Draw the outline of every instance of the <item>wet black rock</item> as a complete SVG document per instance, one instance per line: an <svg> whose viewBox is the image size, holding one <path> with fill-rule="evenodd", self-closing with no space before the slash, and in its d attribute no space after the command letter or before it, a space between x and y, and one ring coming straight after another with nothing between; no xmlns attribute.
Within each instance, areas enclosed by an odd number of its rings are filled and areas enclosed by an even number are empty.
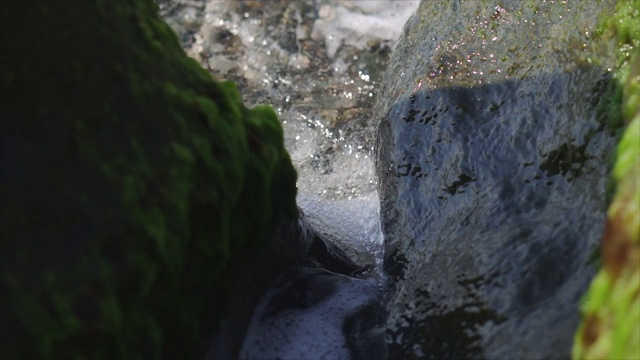
<svg viewBox="0 0 640 360"><path fill-rule="evenodd" d="M611 80L607 70L590 64L588 46L573 47L597 22L599 10L585 3L571 9L565 4L533 6L512 2L497 7L481 0L468 5L455 2L440 8L426 0L408 24L392 60L375 112L380 121L377 155L385 250L385 269L395 280L386 309L389 358L568 358L579 318L578 303L595 271L594 258L601 238L606 210L605 190L608 156L615 142L613 133L598 116L598 103L604 86ZM532 22L540 25L527 28Z"/></svg>
<svg viewBox="0 0 640 360"><path fill-rule="evenodd" d="M367 342L371 337L363 339L359 336L369 329L370 324L362 323L365 315L369 315L377 309L376 302L380 289L376 280L372 278L362 279L341 275L321 268L304 266L291 269L279 276L256 308L251 324L239 356L240 359L344 359L353 356L354 348L362 347L365 352L374 345ZM382 336L378 335L377 339L382 340ZM377 344L384 344L383 340Z"/></svg>

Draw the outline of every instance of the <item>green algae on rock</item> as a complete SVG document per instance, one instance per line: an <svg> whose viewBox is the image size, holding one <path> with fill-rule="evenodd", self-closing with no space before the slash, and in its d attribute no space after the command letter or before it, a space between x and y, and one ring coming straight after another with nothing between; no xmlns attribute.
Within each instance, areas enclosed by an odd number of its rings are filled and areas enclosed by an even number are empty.
<svg viewBox="0 0 640 360"><path fill-rule="evenodd" d="M245 108L234 84L217 82L193 60L185 55L172 31L158 18L156 5L150 0L121 2L97 1L1 3L3 57L0 73L2 97L0 144L1 148L0 179L1 288L9 312L3 316L2 351L18 358L125 358L130 359L191 358L203 355L222 315L235 263L253 261L269 246L279 220L296 218L295 172L283 145L282 128L273 110L267 107Z"/></svg>
<svg viewBox="0 0 640 360"><path fill-rule="evenodd" d="M617 149L617 158L612 174L616 187L616 192L612 203L609 208L602 246L602 268L596 276L583 300L582 310L584 318L576 334L572 353L573 359L593 359L597 358L628 359L640 358L640 9L640 0L619 1L615 16L603 22L601 33L615 38L618 57L616 68L616 84L622 93L622 102L610 105L616 109L609 114L621 114L627 125Z"/></svg>

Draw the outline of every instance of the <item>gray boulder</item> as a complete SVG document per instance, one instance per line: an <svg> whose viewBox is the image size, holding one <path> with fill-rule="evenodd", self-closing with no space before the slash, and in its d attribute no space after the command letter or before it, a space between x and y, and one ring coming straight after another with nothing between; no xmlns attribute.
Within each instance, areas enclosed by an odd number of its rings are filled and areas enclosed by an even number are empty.
<svg viewBox="0 0 640 360"><path fill-rule="evenodd" d="M379 121L377 156L382 225L385 238L385 269L394 280L385 311L389 358L568 358L579 317L578 302L594 275L606 211L607 158L615 142L615 123L606 120L602 99L614 93L603 44L590 39L601 15L611 12L613 3L532 4L518 1L423 2L415 16L409 20L394 53L374 112Z"/></svg>

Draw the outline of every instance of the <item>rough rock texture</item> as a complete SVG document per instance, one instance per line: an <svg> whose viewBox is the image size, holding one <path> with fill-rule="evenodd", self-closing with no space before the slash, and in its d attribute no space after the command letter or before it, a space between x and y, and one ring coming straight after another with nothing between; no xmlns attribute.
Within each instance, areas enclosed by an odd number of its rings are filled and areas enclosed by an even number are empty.
<svg viewBox="0 0 640 360"><path fill-rule="evenodd" d="M173 32L158 18L153 0L97 1L52 1L2 2L0 6L2 46L0 132L0 249L2 308L2 353L17 358L72 358L111 359L196 358L204 354L225 306L224 298L235 279L256 293L262 284L267 285L270 269L263 267L254 278L237 274L260 265L279 220L296 219L295 172L284 148L281 125L271 107L244 108L233 84L214 81L209 74L183 53ZM287 265L281 258L277 266Z"/></svg>
<svg viewBox="0 0 640 360"><path fill-rule="evenodd" d="M614 145L619 119L610 117L603 104L616 97L610 69L615 65L607 37L595 41L591 37L600 17L613 11L614 2L452 1L445 2L423 1L416 15L408 23L393 56L375 111L380 120L377 152L383 227L386 251L385 268L394 278L387 309L387 338L390 358L568 358L579 319L578 302L595 272L600 241L605 222L607 161Z"/></svg>
<svg viewBox="0 0 640 360"><path fill-rule="evenodd" d="M608 32L613 32L618 40L618 64L616 68L616 79L622 91L623 99L621 110L628 125L617 149L617 158L613 173L614 180L617 186L616 193L608 212L608 216L602 248L602 268L592 283L583 301L582 307L584 318L576 336L572 354L575 359L640 359L640 1L633 1L622 1L618 4L615 15L603 23L601 32L606 36Z"/></svg>

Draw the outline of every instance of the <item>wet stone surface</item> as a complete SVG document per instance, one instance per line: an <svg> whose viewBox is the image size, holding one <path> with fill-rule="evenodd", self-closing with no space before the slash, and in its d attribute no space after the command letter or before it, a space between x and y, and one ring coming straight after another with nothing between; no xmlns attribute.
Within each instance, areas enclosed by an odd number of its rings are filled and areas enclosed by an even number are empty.
<svg viewBox="0 0 640 360"><path fill-rule="evenodd" d="M344 336L355 333L347 329L364 316L358 314L369 305L374 304L381 290L376 280L372 278L364 279L342 276L316 268L296 268L285 273L277 280L258 306L251 325L252 330L245 339L240 359L312 359L349 359L364 343L353 336ZM380 333L377 340L381 343L385 340ZM366 358L372 358L370 351Z"/></svg>
<svg viewBox="0 0 640 360"><path fill-rule="evenodd" d="M489 1L453 2L439 6L426 0L410 22L394 53L375 111L380 120L377 167L379 178L385 253L384 267L394 280L387 306L387 340L390 358L568 358L579 318L578 303L596 269L595 260L603 230L606 208L605 192L608 157L616 141L613 132L598 115L598 101L611 77L605 66L590 65L591 46L588 36L602 8L583 2L575 8L561 1L538 4L508 2L499 5Z"/></svg>
<svg viewBox="0 0 640 360"><path fill-rule="evenodd" d="M595 270L590 261L599 244L605 210L603 194L607 168L603 165L611 141L594 117L595 107L574 100L589 98L602 71L594 68L585 68L571 74L553 74L468 88L455 87L419 92L401 98L390 111L391 127L389 136L395 146L390 151L390 163L395 171L393 182L395 186L395 207L385 211L385 231L387 235L385 269L397 278L395 300L389 303L391 338L403 337L397 344L399 353L412 352L417 345L436 358L470 356L486 351L512 351L517 348L527 357L568 353L578 317L576 303ZM527 353L526 347L534 344L536 348Z"/></svg>

